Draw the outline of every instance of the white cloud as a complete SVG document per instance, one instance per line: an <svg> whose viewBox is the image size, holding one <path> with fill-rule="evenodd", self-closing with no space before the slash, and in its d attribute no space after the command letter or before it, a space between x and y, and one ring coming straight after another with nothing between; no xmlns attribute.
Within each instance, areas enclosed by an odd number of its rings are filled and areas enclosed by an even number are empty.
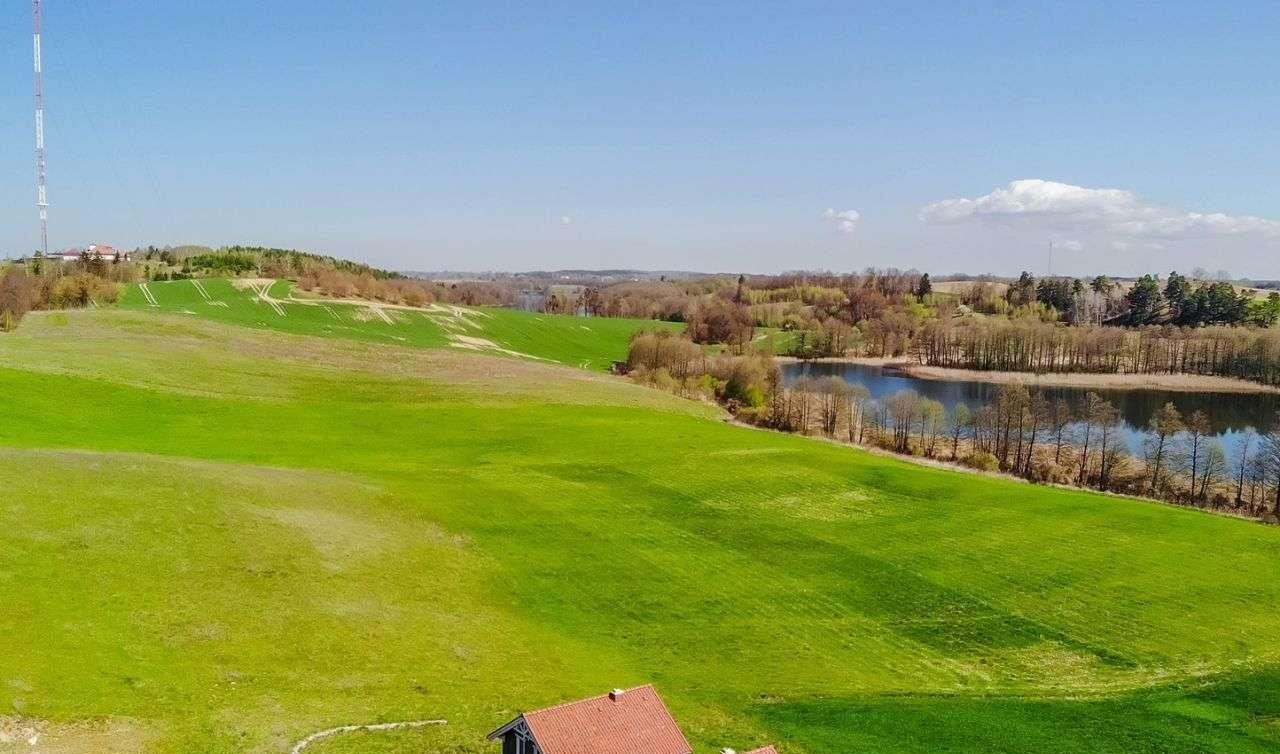
<svg viewBox="0 0 1280 754"><path fill-rule="evenodd" d="M1059 249L1071 252L1080 252L1084 250L1084 244L1077 240L1065 240L1061 241L1055 242L1054 246Z"/></svg>
<svg viewBox="0 0 1280 754"><path fill-rule="evenodd" d="M828 208L823 212L822 217L824 220L835 223L842 233L854 233L861 218L860 213L856 210L852 210L838 211L832 208Z"/></svg>
<svg viewBox="0 0 1280 754"><path fill-rule="evenodd" d="M561 224L566 225L572 224L573 218L567 215L562 215L560 219Z"/></svg>
<svg viewBox="0 0 1280 754"><path fill-rule="evenodd" d="M976 222L1036 227L1052 231L1097 233L1130 238L1155 238L1172 240L1243 235L1280 236L1280 222L1253 216L1234 216L1221 213L1182 212L1145 202L1133 192L1120 189L1091 188L1038 179L1014 181L981 197L948 199L924 206L919 214L921 220L932 223Z"/></svg>
<svg viewBox="0 0 1280 754"><path fill-rule="evenodd" d="M1111 242L1110 247L1112 250L1122 252L1138 250L1155 251L1162 251L1167 249L1167 245L1157 242L1152 242L1138 243L1131 241L1116 240Z"/></svg>

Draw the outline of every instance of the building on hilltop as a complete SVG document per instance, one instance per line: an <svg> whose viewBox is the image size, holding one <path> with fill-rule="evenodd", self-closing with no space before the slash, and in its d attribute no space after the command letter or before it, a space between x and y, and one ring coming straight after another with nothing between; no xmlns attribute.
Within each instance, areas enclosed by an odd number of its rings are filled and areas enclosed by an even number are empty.
<svg viewBox="0 0 1280 754"><path fill-rule="evenodd" d="M488 740L502 740L502 754L692 754L692 748L652 684L626 690L618 689L606 694L531 712L526 712L489 734ZM769 745L746 754L779 754L773 745ZM722 754L734 754L733 750L725 749Z"/></svg>
<svg viewBox="0 0 1280 754"><path fill-rule="evenodd" d="M117 261L124 262L131 261L131 252L118 250L108 244L90 244L84 248L72 247L43 256L37 255L30 260L40 259L46 261L75 262L87 259L99 259L104 262L113 263Z"/></svg>
<svg viewBox="0 0 1280 754"><path fill-rule="evenodd" d="M118 250L109 245L103 244L89 244L85 250L85 254L91 257L97 257L109 262L122 261L120 262L129 261L130 257L130 252Z"/></svg>

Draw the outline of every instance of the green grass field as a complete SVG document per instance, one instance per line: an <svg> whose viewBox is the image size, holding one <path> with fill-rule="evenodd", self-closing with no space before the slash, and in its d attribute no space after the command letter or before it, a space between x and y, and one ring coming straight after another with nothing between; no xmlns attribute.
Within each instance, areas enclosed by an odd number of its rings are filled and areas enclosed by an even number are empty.
<svg viewBox="0 0 1280 754"><path fill-rule="evenodd" d="M482 736L518 711L647 681L657 685L700 753L778 741L782 752L1211 754L1280 750L1280 529L1155 504L932 469L813 440L733 426L715 410L593 372L625 350L627 327L498 311L466 330L506 348L572 366L449 348L451 326L425 315L396 322L288 303L284 317L228 284L204 283L214 300L246 299L226 307L208 304L190 282L150 284L157 308L130 289L119 309L33 315L0 341L0 595L0 731L38 725L50 751L281 752L311 731L349 723L446 717L444 728L350 735L316 744L310 752L497 752ZM0 752L31 750L0 738Z"/></svg>
<svg viewBox="0 0 1280 754"><path fill-rule="evenodd" d="M268 297L278 303L272 305L245 283L216 279L167 281L125 286L119 305L123 309L179 314L226 323L296 334L346 338L364 341L423 347L445 347L496 352L502 349L542 359L597 370L607 370L613 360L625 358L628 339L639 328L675 328L673 324L644 320L559 317L498 308L433 307L425 310L350 303L326 303L309 296L293 296L292 282L275 280L265 284Z"/></svg>

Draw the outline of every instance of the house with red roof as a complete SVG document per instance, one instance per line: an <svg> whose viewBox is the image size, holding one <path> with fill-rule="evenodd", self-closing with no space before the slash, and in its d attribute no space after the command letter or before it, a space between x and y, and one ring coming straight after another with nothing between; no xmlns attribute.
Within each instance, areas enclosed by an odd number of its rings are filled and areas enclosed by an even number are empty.
<svg viewBox="0 0 1280 754"><path fill-rule="evenodd" d="M131 260L131 252L118 250L108 244L90 244L86 247L81 248L75 247L65 249L60 252L55 252L42 257L38 253L33 259L37 258L50 261L75 262L82 261L86 259L97 259L107 262L126 262Z"/></svg>
<svg viewBox="0 0 1280 754"><path fill-rule="evenodd" d="M489 735L489 740L502 740L502 754L692 754L692 749L662 700L650 684L626 690L618 689L603 695L522 714Z"/></svg>
<svg viewBox="0 0 1280 754"><path fill-rule="evenodd" d="M626 690L616 689L606 694L531 712L525 712L488 735L488 739L502 741L502 754L692 754L692 748L652 684ZM747 754L778 754L774 747L768 746Z"/></svg>

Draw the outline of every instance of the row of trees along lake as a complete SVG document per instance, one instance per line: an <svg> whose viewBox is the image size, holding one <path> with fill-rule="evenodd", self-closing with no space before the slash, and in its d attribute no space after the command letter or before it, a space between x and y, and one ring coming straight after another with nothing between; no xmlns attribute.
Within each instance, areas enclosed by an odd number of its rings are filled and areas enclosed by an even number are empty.
<svg viewBox="0 0 1280 754"><path fill-rule="evenodd" d="M898 453L1016 475L1033 482L1071 485L1145 497L1272 521L1280 520L1280 412L1265 419L1265 432L1249 431L1228 449L1214 436L1212 416L1200 409L1184 416L1171 402L1158 408L1136 446L1124 428L1118 406L1097 392L1087 392L1080 401L1051 398L1043 391L1016 384L995 388L993 400L975 408L961 402L950 407L908 389L877 399L864 387L833 376L785 381L770 354L715 354L670 331L640 332L633 338L626 368L635 380L689 397L720 401L742 421L777 430L821 436Z"/></svg>
<svg viewBox="0 0 1280 754"><path fill-rule="evenodd" d="M839 275L803 273L735 278L708 276L672 281L633 281L602 287L569 287L540 299L542 311L600 316L644 317L686 322L695 343L722 343L739 350L754 340L760 327L783 332L781 354L805 358L852 356L909 357L931 365L993 371L1123 373L1178 373L1225 376L1280 386L1280 291L1267 293L1221 280L1192 280L1174 271L1162 282L1151 274L1126 283L1099 276L1089 279L1058 277L1038 279L1025 272L1014 281L970 280L933 283L928 274L870 269L862 274Z"/></svg>

